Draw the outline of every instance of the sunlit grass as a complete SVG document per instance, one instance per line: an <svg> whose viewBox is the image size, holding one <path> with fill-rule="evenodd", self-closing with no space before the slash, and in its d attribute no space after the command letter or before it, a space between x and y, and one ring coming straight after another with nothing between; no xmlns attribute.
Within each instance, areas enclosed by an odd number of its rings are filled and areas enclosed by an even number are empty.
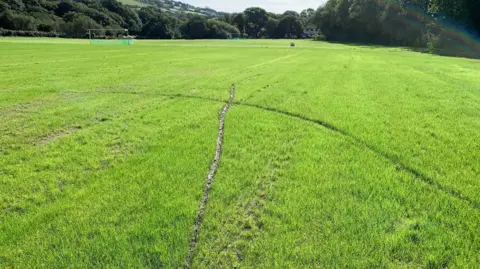
<svg viewBox="0 0 480 269"><path fill-rule="evenodd" d="M30 268L93 267L117 267L178 268L184 264L196 213L215 146L219 111L228 97L231 84L236 84L236 103L227 114L223 155L210 197L193 265L200 268L281 268L340 267L363 268L394 267L476 267L480 258L480 195L480 98L478 61L421 54L398 48L377 48L299 41L296 48L289 48L289 40L203 41L138 41L132 46L93 46L82 40L0 38L0 267Z"/></svg>

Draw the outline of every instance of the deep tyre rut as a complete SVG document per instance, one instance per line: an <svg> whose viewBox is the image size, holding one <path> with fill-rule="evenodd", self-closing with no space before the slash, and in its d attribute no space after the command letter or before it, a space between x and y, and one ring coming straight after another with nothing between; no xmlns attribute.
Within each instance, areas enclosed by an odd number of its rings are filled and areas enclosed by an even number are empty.
<svg viewBox="0 0 480 269"><path fill-rule="evenodd" d="M316 124L349 138L355 143L364 147L372 151L376 154L388 160L396 166L399 170L403 170L412 175L417 179L422 181L434 188L445 193L451 197L458 199L466 203L471 207L477 210L480 210L480 204L475 200L470 198L454 188L441 184L436 180L417 169L411 167L399 160L399 158L380 149L347 132L334 126L329 123L319 120L309 118L300 114L289 112L274 108L241 102L233 102L234 105L239 105L256 108L262 110L285 115Z"/></svg>
<svg viewBox="0 0 480 269"><path fill-rule="evenodd" d="M215 174L218 167L221 156L223 143L224 133L224 127L225 117L233 100L235 96L235 85L232 84L229 100L227 102L224 106L220 114L219 121L219 127L215 154L209 172L207 176L206 183L204 187L203 194L200 205L194 225L193 233L189 243L189 248L185 268L190 268L191 266L202 223L205 212L207 201L208 203L208 195L213 183Z"/></svg>

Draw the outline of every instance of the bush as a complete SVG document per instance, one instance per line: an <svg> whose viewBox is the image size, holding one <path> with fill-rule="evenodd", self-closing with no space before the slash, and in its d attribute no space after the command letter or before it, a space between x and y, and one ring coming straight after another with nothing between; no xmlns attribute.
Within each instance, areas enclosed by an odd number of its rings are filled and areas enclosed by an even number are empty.
<svg viewBox="0 0 480 269"><path fill-rule="evenodd" d="M312 37L314 41L324 41L326 40L326 36L324 34L320 33L313 35L313 37Z"/></svg>
<svg viewBox="0 0 480 269"><path fill-rule="evenodd" d="M4 29L0 29L0 36L9 37L64 37L66 36L62 33L51 32L31 31L12 30Z"/></svg>
<svg viewBox="0 0 480 269"><path fill-rule="evenodd" d="M60 25L60 29L68 35L68 36L73 37L80 38L84 38L88 36L87 30L85 29L101 29L102 27L92 19L84 15L79 14L75 14L72 19L72 22L65 22Z"/></svg>
<svg viewBox="0 0 480 269"><path fill-rule="evenodd" d="M54 29L55 28L51 25L45 24L39 24L37 28L38 31L45 32L52 32Z"/></svg>
<svg viewBox="0 0 480 269"><path fill-rule="evenodd" d="M460 41L452 38L443 31L437 34L429 32L426 36L426 48L425 52L441 55L448 56L462 57L473 58L480 58L480 49L463 43Z"/></svg>
<svg viewBox="0 0 480 269"><path fill-rule="evenodd" d="M235 34L240 35L240 32L238 28L229 24L225 22L214 19L209 19L211 20L207 20L207 26L210 30L210 32L206 38L220 39L224 39L228 38L230 34Z"/></svg>
<svg viewBox="0 0 480 269"><path fill-rule="evenodd" d="M31 31L35 31L36 29L35 20L32 16L17 13L13 13L8 11L1 14L0 15L0 25L1 25L6 28L16 30Z"/></svg>
<svg viewBox="0 0 480 269"><path fill-rule="evenodd" d="M440 35L436 35L432 33L427 33L426 40L427 38L426 47L427 52L432 53L434 53L438 51L440 42Z"/></svg>

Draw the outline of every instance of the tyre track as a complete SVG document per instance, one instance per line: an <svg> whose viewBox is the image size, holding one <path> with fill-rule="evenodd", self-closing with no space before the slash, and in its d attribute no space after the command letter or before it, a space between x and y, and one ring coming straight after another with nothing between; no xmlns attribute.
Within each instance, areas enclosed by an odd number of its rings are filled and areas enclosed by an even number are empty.
<svg viewBox="0 0 480 269"><path fill-rule="evenodd" d="M204 187L203 194L200 205L194 225L192 236L189 243L189 247L186 261L185 268L190 268L193 258L198 240L199 235L205 212L207 201L208 203L208 195L213 183L217 168L218 168L221 156L223 143L224 133L224 126L226 113L228 112L229 108L232 103L235 96L235 86L233 83L232 85L229 99L224 106L220 114L219 121L219 125L218 134L215 153L209 172L206 179L206 183Z"/></svg>
<svg viewBox="0 0 480 269"><path fill-rule="evenodd" d="M296 118L298 119L316 124L347 137L351 139L355 144L360 145L370 150L376 154L388 160L394 164L398 170L402 170L410 174L419 180L420 180L434 188L466 203L473 208L479 210L480 208L480 204L476 201L472 199L455 189L441 184L433 178L420 171L401 162L397 157L385 152L355 136L324 121L316 119L312 119L300 114L289 112L274 108L241 102L233 102L233 104L255 108Z"/></svg>
<svg viewBox="0 0 480 269"><path fill-rule="evenodd" d="M201 96L190 95L180 94L167 94L151 92L126 91L87 91L83 92L79 91L65 91L65 93L84 94L126 94L135 95L159 97L180 98L196 99L212 101L217 102L222 102L222 103L226 102L225 100L207 97Z"/></svg>
<svg viewBox="0 0 480 269"><path fill-rule="evenodd" d="M400 170L402 170L410 174L416 178L426 183L432 187L445 193L450 196L458 199L468 204L473 208L480 210L480 203L470 198L459 191L443 185L433 178L418 170L403 163L395 156L386 152L385 152L355 136L325 121L310 118L300 114L269 107L237 101L232 101L231 104L255 108L274 113L285 115L316 124L335 132L347 137L351 139L355 144L360 145L372 151L376 154L390 161ZM198 99L219 102L226 102L219 99L197 96L177 94L154 94L138 92L96 92L99 93L134 94L155 95L176 98L185 98Z"/></svg>

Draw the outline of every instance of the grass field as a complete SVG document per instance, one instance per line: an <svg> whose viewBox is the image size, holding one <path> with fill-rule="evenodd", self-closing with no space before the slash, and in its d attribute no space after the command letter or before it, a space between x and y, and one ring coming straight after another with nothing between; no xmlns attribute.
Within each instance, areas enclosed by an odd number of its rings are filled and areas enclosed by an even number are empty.
<svg viewBox="0 0 480 269"><path fill-rule="evenodd" d="M133 0L121 0L118 2L120 2L126 5L141 6L139 7L150 6L147 4L139 1Z"/></svg>
<svg viewBox="0 0 480 269"><path fill-rule="evenodd" d="M0 268L178 268L184 266L207 174L215 151L220 111L229 97L231 85L235 85L236 95L226 116L223 153L209 198L191 266L199 268L476 268L480 260L480 61L434 56L397 48L370 47L299 41L296 48L288 48L289 41L139 41L133 46L93 46L82 40L40 39L0 39L0 264Z"/></svg>

